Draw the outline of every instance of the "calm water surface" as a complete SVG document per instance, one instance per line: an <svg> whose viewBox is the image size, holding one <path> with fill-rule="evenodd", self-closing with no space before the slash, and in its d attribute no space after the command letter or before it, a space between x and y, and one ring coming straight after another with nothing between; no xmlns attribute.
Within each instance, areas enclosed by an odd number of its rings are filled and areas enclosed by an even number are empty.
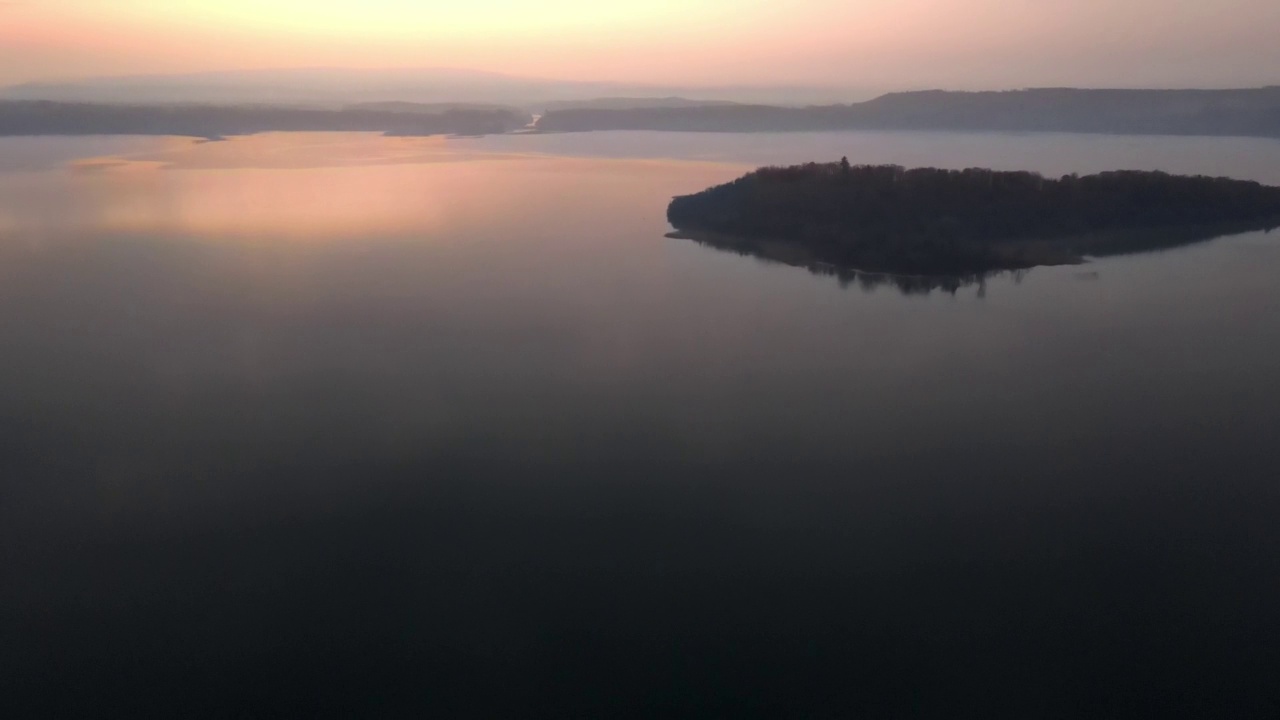
<svg viewBox="0 0 1280 720"><path fill-rule="evenodd" d="M1280 242L1259 232L1170 251L989 279L984 287L906 296L664 238L667 199L733 178L755 164L826 159L1087 172L1118 167L1223 174L1280 184L1280 144L1263 140L855 133L758 135L603 133L473 140L391 139L365 135L271 135L207 144L165 139L0 139L0 706L8 717L198 716L727 717L1277 717L1280 700Z"/></svg>

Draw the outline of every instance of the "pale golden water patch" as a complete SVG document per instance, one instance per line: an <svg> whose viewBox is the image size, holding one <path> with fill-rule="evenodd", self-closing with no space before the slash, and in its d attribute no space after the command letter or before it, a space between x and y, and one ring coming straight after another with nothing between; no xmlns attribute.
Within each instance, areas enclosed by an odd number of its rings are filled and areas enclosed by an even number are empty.
<svg viewBox="0 0 1280 720"><path fill-rule="evenodd" d="M162 169L170 165L170 159L190 149L202 146L211 141L182 137L159 136L149 139L148 148L127 153L79 158L66 164L65 168L73 172L90 173L128 171L149 171Z"/></svg>
<svg viewBox="0 0 1280 720"><path fill-rule="evenodd" d="M100 204L95 225L105 230L271 239L312 239L431 230L438 228L441 203L451 194L450 183L466 183L466 179L412 171L397 172L395 168L373 167L320 167L288 170L252 168L238 169L205 169L179 172L145 173L117 176L108 201Z"/></svg>
<svg viewBox="0 0 1280 720"><path fill-rule="evenodd" d="M272 133L212 142L166 137L160 147L123 155L79 159L59 171L23 176L0 176L0 219L10 232L28 231L31 235L73 235L81 231L234 239L238 241L267 242L282 240L316 241L399 236L449 242L457 228L492 227L497 235L520 237L548 224L545 220L564 197L580 193L587 182L602 191L601 218L612 212L603 198L633 199L647 187L645 178L680 168L679 172L728 176L729 172L710 164L703 173L688 161L573 158L541 154L486 150L470 139L389 137L366 133ZM651 216L661 222L667 198L655 197L645 203Z"/></svg>
<svg viewBox="0 0 1280 720"><path fill-rule="evenodd" d="M162 146L138 152L80 159L72 163L73 167L87 169L147 169L188 170L211 169L306 169L310 168L382 165L412 165L497 160L546 159L597 163L615 160L637 167L668 166L673 162L724 165L728 163L693 159L613 157L608 155L572 156L536 150L494 149L483 145L484 139L446 136L389 136L377 133L337 132L282 132L236 136L215 140L184 138L165 138Z"/></svg>
<svg viewBox="0 0 1280 720"><path fill-rule="evenodd" d="M395 137L374 133L315 132L311 133L266 133L213 140L179 139L160 150L120 157L98 158L90 162L119 162L157 164L167 169L216 169L225 168L302 169L324 167L460 162L470 160L522 157L520 154L478 151L467 146L467 141L439 136L413 137Z"/></svg>
<svg viewBox="0 0 1280 720"><path fill-rule="evenodd" d="M72 161L66 166L71 171L81 173L94 173L128 171L147 171L165 169L166 163L159 161L136 160L125 157L104 157L100 158L91 158Z"/></svg>

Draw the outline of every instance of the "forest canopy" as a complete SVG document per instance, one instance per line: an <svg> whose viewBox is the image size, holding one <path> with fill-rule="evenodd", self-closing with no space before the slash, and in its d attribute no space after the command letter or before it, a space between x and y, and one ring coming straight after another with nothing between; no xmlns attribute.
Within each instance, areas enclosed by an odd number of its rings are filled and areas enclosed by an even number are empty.
<svg viewBox="0 0 1280 720"><path fill-rule="evenodd" d="M1280 188L1240 180L1139 171L1119 171L1051 179L1032 172L1009 172L986 169L948 170L933 168L908 169L898 166L853 166L842 162L761 168L734 181L696 194L673 198L667 216L674 228L703 241L736 244L751 240L760 252L872 271L923 274L960 274L1078 262L1086 255L1104 255L1187 243L1235 232L1273 228L1280 224Z"/></svg>

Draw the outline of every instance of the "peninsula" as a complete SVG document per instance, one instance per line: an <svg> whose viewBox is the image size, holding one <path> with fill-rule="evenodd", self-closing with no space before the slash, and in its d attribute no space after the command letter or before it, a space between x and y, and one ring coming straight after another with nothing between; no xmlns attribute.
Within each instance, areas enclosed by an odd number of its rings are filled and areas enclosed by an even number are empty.
<svg viewBox="0 0 1280 720"><path fill-rule="evenodd" d="M846 161L759 169L727 184L671 200L667 218L681 236L794 264L819 264L877 272L926 275L959 275L1082 262L1085 256L1125 253L1189 243L1238 232L1280 227L1280 188L1240 180L1139 171L1121 171L1050 179L1031 172L1003 172L986 169L948 170L933 168L908 169L898 166L852 166Z"/></svg>

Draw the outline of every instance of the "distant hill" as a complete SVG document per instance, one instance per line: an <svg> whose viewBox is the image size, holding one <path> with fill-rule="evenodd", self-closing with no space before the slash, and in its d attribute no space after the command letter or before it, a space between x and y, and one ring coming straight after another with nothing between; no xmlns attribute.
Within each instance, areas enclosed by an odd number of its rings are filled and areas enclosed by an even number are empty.
<svg viewBox="0 0 1280 720"><path fill-rule="evenodd" d="M465 108L451 107L433 112L360 108L330 109L291 106L174 104L166 105L69 103L42 101L0 101L0 135L173 135L209 138L276 131L364 131L409 136L445 134L470 135L499 134L525 127L533 119L528 113L504 108Z"/></svg>
<svg viewBox="0 0 1280 720"><path fill-rule="evenodd" d="M501 102L493 99L524 85L527 81L498 74L452 69L392 70L382 71L332 68L254 70L177 74L162 74L92 78L62 82L38 82L17 85L0 90L0 98L16 100L44 100L70 102L155 104L161 103L270 104L321 104L334 106L377 101L436 102Z"/></svg>
<svg viewBox="0 0 1280 720"><path fill-rule="evenodd" d="M395 101L375 102L357 103L346 106L342 109L350 111L362 111L415 114L436 114L449 111L504 111L525 114L523 110L511 106L483 103L420 103Z"/></svg>
<svg viewBox="0 0 1280 720"><path fill-rule="evenodd" d="M1042 89L998 92L963 92L931 91L888 94L860 104L795 107L767 105L563 109L546 113L538 122L538 129L548 132L604 130L644 130L734 132L837 130L843 129L1103 133L1128 134L1221 135L1280 137L1280 87L1232 90L1110 90Z"/></svg>
<svg viewBox="0 0 1280 720"><path fill-rule="evenodd" d="M840 101L851 96L848 90L791 86L730 86L712 87L647 85L636 83L565 81L450 68L369 69L338 68L313 68L103 77L60 82L28 83L0 89L0 99L143 104L186 102L225 104L253 103L326 105L332 107L374 102L493 104L520 106L541 112L552 103L610 98L697 98L702 101L774 102L782 105Z"/></svg>
<svg viewBox="0 0 1280 720"><path fill-rule="evenodd" d="M329 129L375 130L396 134L430 134L437 127L467 126L472 134L505 132L525 128L532 117L525 107L548 108L535 125L541 132L575 132L599 130L633 130L721 132L863 130L917 130L991 132L1049 132L1280 137L1280 87L1232 90L1110 90L1042 89L995 92L924 91L888 94L862 103L796 106L749 104L672 95L592 97L526 105L489 102L458 97L438 101L374 100L336 104L289 102L290 91L271 92L272 101L259 103L203 102L125 102L132 93L123 91L108 102L0 100L0 134L124 133L204 135L283 130ZM522 81L504 76L441 73L433 76L440 82L455 82L473 93L486 82L491 90ZM292 71L283 77L270 73L246 74L264 83L312 78L334 79L329 74ZM108 84L79 87L75 93L92 86L96 94L111 96ZM221 75L208 75L203 90L219 87ZM406 71L402 91L424 76ZM37 86L26 86L18 95L38 92ZM446 85L436 85L431 92L446 93ZM363 90L381 96L376 84ZM154 93L162 86L142 83ZM440 122L425 120L440 115Z"/></svg>
<svg viewBox="0 0 1280 720"><path fill-rule="evenodd" d="M546 104L546 111L585 109L628 110L647 108L721 107L739 105L740 103L721 100L698 100L679 97L613 97L611 98L597 98L585 100L551 102Z"/></svg>

